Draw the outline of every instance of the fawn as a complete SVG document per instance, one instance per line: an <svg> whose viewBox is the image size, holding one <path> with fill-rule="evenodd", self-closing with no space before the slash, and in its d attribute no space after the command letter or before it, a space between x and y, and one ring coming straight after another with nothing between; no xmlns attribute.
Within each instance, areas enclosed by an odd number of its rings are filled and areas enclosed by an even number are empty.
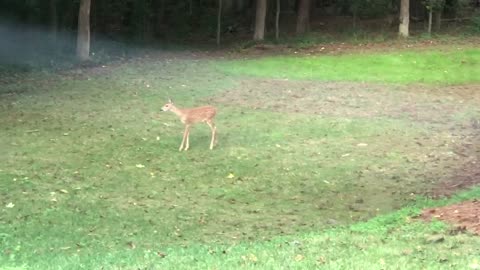
<svg viewBox="0 0 480 270"><path fill-rule="evenodd" d="M189 139L190 129L192 125L200 122L204 122L210 127L212 134L210 145L210 149L212 151L215 140L216 131L216 127L213 121L216 114L216 108L211 106L206 106L193 108L189 108L181 109L176 107L170 99L162 108L162 111L170 111L174 113L179 117L181 121L185 126L182 142L180 146L179 151L188 150L189 146Z"/></svg>

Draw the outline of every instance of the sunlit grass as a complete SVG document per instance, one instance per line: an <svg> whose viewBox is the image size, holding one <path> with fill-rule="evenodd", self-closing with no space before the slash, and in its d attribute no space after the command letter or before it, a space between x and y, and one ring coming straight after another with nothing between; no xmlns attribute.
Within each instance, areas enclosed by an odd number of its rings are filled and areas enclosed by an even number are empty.
<svg viewBox="0 0 480 270"><path fill-rule="evenodd" d="M456 50L446 51L407 51L384 54L380 53L368 54L352 54L336 56L280 56L251 60L244 60L228 61L221 64L219 68L228 74L246 75L251 76L296 79L307 79L329 81L356 81L402 83L452 84L479 82L478 70L480 70L480 49Z"/></svg>

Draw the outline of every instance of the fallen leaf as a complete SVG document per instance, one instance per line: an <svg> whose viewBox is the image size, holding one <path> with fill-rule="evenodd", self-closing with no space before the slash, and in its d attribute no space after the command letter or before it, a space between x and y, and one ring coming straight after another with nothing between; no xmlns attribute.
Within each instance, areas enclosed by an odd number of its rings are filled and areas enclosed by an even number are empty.
<svg viewBox="0 0 480 270"><path fill-rule="evenodd" d="M141 164L136 164L136 167L139 168L144 168L145 166Z"/></svg>
<svg viewBox="0 0 480 270"><path fill-rule="evenodd" d="M295 256L295 261L302 261L305 257L303 255L299 254Z"/></svg>
<svg viewBox="0 0 480 270"><path fill-rule="evenodd" d="M249 254L248 259L253 262L257 262L258 260L258 258L253 254Z"/></svg>
<svg viewBox="0 0 480 270"><path fill-rule="evenodd" d="M226 177L229 179L231 179L235 177L233 173L231 173Z"/></svg>
<svg viewBox="0 0 480 270"><path fill-rule="evenodd" d="M13 208L15 205L11 202L9 203L4 207L9 208Z"/></svg>
<svg viewBox="0 0 480 270"><path fill-rule="evenodd" d="M322 256L320 256L317 261L319 264L325 264L326 262L326 258Z"/></svg>
<svg viewBox="0 0 480 270"><path fill-rule="evenodd" d="M68 194L68 191L64 189L60 189L59 192L61 193Z"/></svg>

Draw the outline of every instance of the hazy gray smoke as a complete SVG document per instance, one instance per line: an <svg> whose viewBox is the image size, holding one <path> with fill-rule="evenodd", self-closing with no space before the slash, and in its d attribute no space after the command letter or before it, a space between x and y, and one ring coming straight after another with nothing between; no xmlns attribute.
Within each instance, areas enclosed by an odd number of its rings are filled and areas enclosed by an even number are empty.
<svg viewBox="0 0 480 270"><path fill-rule="evenodd" d="M69 66L76 61L75 55L76 41L76 32L71 30L61 30L53 34L49 28L40 26L32 25L8 23L0 21L0 68L8 68L13 67L30 69L31 68L63 68ZM91 50L92 60L97 61L106 61L114 59L118 57L124 58L128 55L132 56L142 48L126 43L103 38L98 33L92 33L91 40Z"/></svg>
<svg viewBox="0 0 480 270"><path fill-rule="evenodd" d="M19 66L25 66L29 67L50 65L66 54L72 54L75 47L75 39L73 33L62 32L58 32L54 35L46 28L31 25L0 22L0 65Z"/></svg>

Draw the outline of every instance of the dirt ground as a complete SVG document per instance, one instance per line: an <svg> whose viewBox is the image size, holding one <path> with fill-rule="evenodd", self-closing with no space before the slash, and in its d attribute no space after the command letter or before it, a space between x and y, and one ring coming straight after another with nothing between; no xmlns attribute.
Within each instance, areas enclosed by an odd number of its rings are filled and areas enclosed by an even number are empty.
<svg viewBox="0 0 480 270"><path fill-rule="evenodd" d="M466 230L476 235L480 235L480 200L472 200L474 201L469 201L458 204L443 207L427 209L424 210L421 216L422 219L429 221L433 219L437 219L454 225L454 229L451 231L452 233L465 231Z"/></svg>
<svg viewBox="0 0 480 270"><path fill-rule="evenodd" d="M434 198L447 197L458 191L480 184L480 120L477 116L480 108L480 85L445 86L441 87L420 85L408 86L342 82L293 81L278 79L254 79L242 81L238 87L219 94L210 101L217 103L228 103L254 110L283 111L317 115L321 117L377 118L404 119L434 130L428 136L416 138L412 145L404 150L428 154L411 162L424 162L425 166L424 170L416 172L417 176L432 182L432 188L426 195ZM458 230L467 230L480 235L480 201L473 201L460 204L425 210L421 218L427 220L436 218L456 225ZM473 108L473 113L460 117L468 107Z"/></svg>

